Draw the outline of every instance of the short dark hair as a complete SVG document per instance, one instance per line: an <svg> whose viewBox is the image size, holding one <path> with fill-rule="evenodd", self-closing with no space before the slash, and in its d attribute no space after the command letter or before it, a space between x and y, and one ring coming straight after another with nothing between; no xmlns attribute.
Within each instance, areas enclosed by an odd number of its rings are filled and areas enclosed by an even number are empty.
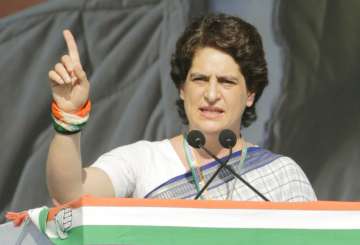
<svg viewBox="0 0 360 245"><path fill-rule="evenodd" d="M252 107L246 107L242 117L241 126L248 127L257 118L255 108L256 103L268 82L267 67L260 35L254 26L237 17L224 14L208 14L193 21L185 30L176 43L176 48L171 60L171 71L170 75L178 90L185 81L192 64L192 60L197 49L204 47L211 47L222 51L232 56L235 61L239 65L246 82L247 89L251 92L255 92L255 99ZM184 123L188 125L188 121L184 107L184 103L182 99L178 99L176 103L179 114Z"/></svg>

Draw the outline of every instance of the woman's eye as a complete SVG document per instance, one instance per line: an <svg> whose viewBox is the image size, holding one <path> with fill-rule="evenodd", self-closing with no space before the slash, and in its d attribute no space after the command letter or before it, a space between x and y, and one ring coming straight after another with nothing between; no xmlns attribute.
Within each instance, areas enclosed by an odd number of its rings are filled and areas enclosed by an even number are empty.
<svg viewBox="0 0 360 245"><path fill-rule="evenodd" d="M226 84L230 84L228 85L233 84L237 84L233 81L229 80L223 80L222 83Z"/></svg>
<svg viewBox="0 0 360 245"><path fill-rule="evenodd" d="M193 81L200 82L205 82L206 80L206 79L201 77L200 77L193 78Z"/></svg>

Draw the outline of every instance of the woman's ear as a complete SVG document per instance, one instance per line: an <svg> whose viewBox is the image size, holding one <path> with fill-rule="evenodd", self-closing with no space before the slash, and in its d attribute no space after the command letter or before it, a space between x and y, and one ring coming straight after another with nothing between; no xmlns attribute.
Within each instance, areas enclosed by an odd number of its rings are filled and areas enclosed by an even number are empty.
<svg viewBox="0 0 360 245"><path fill-rule="evenodd" d="M182 100L184 100L184 83L182 83L179 88L179 95Z"/></svg>
<svg viewBox="0 0 360 245"><path fill-rule="evenodd" d="M247 107L251 107L254 103L255 97L255 93L253 92L248 92L247 94L247 98L246 105Z"/></svg>

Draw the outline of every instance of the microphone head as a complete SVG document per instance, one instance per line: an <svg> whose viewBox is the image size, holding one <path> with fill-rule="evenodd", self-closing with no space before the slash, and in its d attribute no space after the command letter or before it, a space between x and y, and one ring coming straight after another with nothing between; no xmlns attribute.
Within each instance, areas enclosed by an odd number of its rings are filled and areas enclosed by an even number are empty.
<svg viewBox="0 0 360 245"><path fill-rule="evenodd" d="M221 145L225 148L229 149L234 147L236 143L236 136L234 132L228 129L223 129L219 135L219 141Z"/></svg>
<svg viewBox="0 0 360 245"><path fill-rule="evenodd" d="M198 130L193 130L189 132L186 139L189 145L195 148L199 148L204 145L205 145L205 138L203 134Z"/></svg>

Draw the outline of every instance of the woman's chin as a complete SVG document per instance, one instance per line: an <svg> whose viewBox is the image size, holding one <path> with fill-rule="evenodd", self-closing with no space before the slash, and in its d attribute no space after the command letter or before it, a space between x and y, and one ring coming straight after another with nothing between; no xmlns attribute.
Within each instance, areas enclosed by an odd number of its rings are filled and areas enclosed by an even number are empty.
<svg viewBox="0 0 360 245"><path fill-rule="evenodd" d="M198 127L196 127L196 129L201 131L204 134L219 134L224 128L225 130L225 127L221 125L213 124L208 124L206 125L202 125Z"/></svg>

